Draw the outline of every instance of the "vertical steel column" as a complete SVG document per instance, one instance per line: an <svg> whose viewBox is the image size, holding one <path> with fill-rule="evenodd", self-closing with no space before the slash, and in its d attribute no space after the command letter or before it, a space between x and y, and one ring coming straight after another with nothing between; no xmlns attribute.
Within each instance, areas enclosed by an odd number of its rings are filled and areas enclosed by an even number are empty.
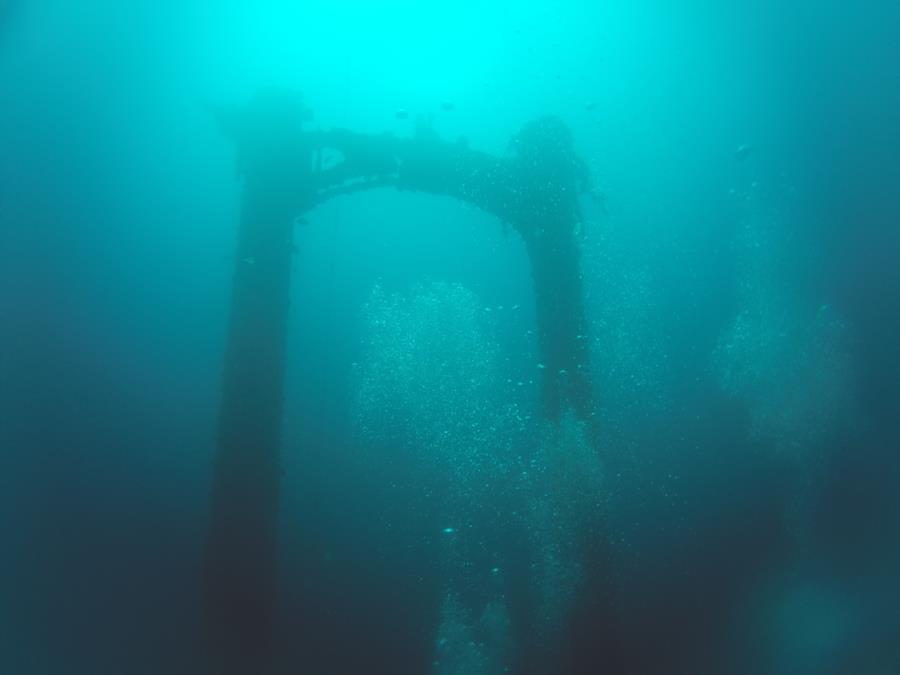
<svg viewBox="0 0 900 675"><path fill-rule="evenodd" d="M304 178L309 176L310 156L300 141L301 116L291 114L292 107L281 99L257 98L230 131L238 144L240 167L245 180L223 378L223 387L212 489L209 537L206 554L206 603L211 675L265 674L272 668L276 588L276 559L282 410L292 248L292 226L302 201Z"/></svg>
<svg viewBox="0 0 900 675"><path fill-rule="evenodd" d="M545 418L557 421L566 408L571 408L578 418L586 420L591 417L592 401L590 374L588 329L584 305L584 294L579 245L574 233L576 223L563 219L558 223L553 223L542 229L540 235L532 233L525 240L531 264L535 296L539 354L542 364L542 399Z"/></svg>

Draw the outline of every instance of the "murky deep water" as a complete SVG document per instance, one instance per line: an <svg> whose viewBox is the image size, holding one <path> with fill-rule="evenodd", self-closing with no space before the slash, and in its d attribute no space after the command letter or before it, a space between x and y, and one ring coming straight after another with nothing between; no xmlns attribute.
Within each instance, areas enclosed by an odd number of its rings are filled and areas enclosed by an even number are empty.
<svg viewBox="0 0 900 675"><path fill-rule="evenodd" d="M529 256L520 234L491 215L448 197L384 188L336 198L312 210L295 229L282 430L275 671L287 673L495 674L666 673L865 675L900 672L900 432L900 165L900 11L890 3L757 3L736 9L709 2L357 3L62 2L11 0L0 3L0 670L21 675L202 672L201 588L232 281L235 256L242 190L232 147L212 119L211 106L246 102L262 86L299 89L315 115L308 130L340 128L411 138L423 114L441 139L506 158L517 152L510 140L526 123L547 114L564 120L594 180L577 225L594 398L589 422L570 412L551 422L541 412L542 361Z"/></svg>

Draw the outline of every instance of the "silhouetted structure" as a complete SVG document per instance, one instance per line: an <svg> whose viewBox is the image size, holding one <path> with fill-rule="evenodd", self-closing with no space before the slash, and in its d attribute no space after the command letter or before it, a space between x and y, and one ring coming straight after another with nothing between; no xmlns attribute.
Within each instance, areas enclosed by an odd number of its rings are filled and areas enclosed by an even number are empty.
<svg viewBox="0 0 900 675"><path fill-rule="evenodd" d="M546 418L556 421L568 406L583 420L591 415L587 328L583 304L580 252L575 232L579 222L578 194L588 188L588 171L575 152L569 130L557 118L545 117L529 124L513 139L511 156L502 159L469 149L464 143L442 143L426 121L420 121L414 138L364 134L339 129L323 132L303 131L309 113L297 93L272 89L257 95L247 107L218 110L221 126L237 145L239 170L245 180L224 377L207 558L208 625L213 648L212 670L218 675L229 673L265 673L270 658L275 597L275 567L280 434L293 222L306 211L334 197L382 186L454 196L493 214L516 229L524 239L532 263L543 378L543 407ZM331 150L342 157L334 166L323 168L323 152Z"/></svg>

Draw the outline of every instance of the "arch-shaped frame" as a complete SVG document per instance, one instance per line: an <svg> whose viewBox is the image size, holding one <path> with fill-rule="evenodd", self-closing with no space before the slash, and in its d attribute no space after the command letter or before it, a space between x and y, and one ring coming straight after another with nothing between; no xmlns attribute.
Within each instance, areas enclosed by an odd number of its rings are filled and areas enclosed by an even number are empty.
<svg viewBox="0 0 900 675"><path fill-rule="evenodd" d="M207 624L213 644L214 671L218 673L265 672L273 635L279 460L283 383L294 222L306 212L333 197L379 187L391 187L456 197L488 212L515 228L527 245L534 283L542 373L543 415L556 421L566 408L585 420L591 415L587 328L583 304L580 253L576 232L580 219L578 196L589 189L589 174L574 149L569 131L558 118L544 117L531 123L512 139L510 156L497 157L470 149L465 142L446 143L437 136L427 119L419 119L413 138L359 133L347 130L311 131L303 129L311 114L298 94L283 90L271 90L258 93L247 106L217 109L216 114L223 131L236 143L238 168L244 182L212 492L210 531L206 554Z"/></svg>

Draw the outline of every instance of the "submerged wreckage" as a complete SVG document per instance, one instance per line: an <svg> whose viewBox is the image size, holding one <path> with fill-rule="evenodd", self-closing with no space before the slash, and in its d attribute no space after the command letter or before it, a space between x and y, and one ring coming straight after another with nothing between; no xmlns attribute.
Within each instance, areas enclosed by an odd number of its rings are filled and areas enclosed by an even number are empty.
<svg viewBox="0 0 900 675"><path fill-rule="evenodd" d="M555 421L569 408L584 421L591 416L592 403L577 226L580 222L579 195L590 190L589 172L575 151L569 129L556 117L543 117L525 126L512 140L513 153L504 158L472 150L464 143L442 142L426 120L420 120L412 138L360 133L347 130L311 131L304 128L312 115L297 92L275 89L258 93L246 106L217 109L216 114L222 129L236 145L238 168L244 182L219 425L206 563L207 623L212 651L211 673L265 673L272 649L275 596L276 535L279 482L279 453L293 233L292 228L307 211L333 198L375 188L390 187L456 197L492 214L516 230L524 240L531 262L537 313L543 415Z"/></svg>

